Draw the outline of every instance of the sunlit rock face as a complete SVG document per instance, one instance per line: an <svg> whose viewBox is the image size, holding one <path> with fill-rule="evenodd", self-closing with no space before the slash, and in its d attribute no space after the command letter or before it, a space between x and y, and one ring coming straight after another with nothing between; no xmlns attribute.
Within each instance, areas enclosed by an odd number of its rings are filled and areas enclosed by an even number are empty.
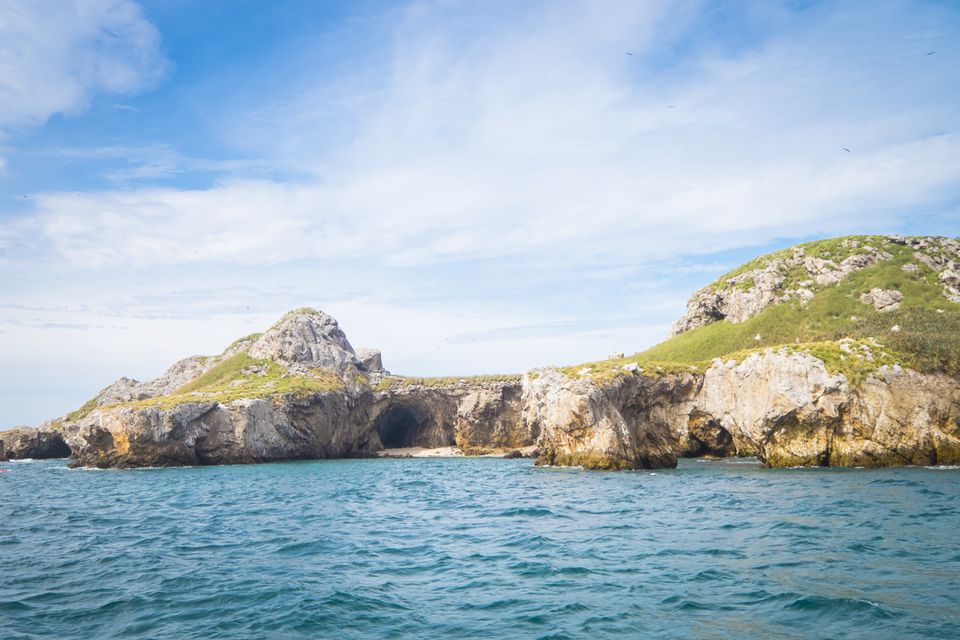
<svg viewBox="0 0 960 640"><path fill-rule="evenodd" d="M631 375L601 387L586 379L572 380L559 371L540 372L535 379L524 378L523 418L539 431L540 463L606 469L671 467L684 455L757 455L767 466L892 466L960 463L960 381L948 376L921 374L896 367L884 367L853 389L842 375L830 374L821 361L809 355L773 351L751 355L741 362L719 360L702 374Z"/></svg>
<svg viewBox="0 0 960 640"><path fill-rule="evenodd" d="M527 432L519 418L521 393L519 377L500 380L449 379L425 383L388 375L378 349L362 349L355 352L337 322L327 314L312 310L298 310L287 314L265 333L238 340L219 356L185 358L156 380L141 382L124 378L107 387L82 410L55 422L60 438L78 466L123 467L243 463L285 460L371 456L385 448L456 446L468 453L507 451L533 444L537 435ZM23 437L11 433L4 442L23 442ZM25 448L10 447L16 456Z"/></svg>

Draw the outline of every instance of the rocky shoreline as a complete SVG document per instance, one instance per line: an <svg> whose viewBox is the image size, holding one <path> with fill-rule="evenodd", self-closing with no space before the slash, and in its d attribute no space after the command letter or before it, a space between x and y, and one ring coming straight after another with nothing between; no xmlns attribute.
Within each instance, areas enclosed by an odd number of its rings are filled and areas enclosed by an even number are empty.
<svg viewBox="0 0 960 640"><path fill-rule="evenodd" d="M0 433L0 458L70 457L73 466L124 467L251 463L299 459L374 457L386 450L446 450L468 455L538 455L537 464L604 469L673 468L680 457L750 455L771 467L814 466L874 467L879 466L960 464L960 377L942 372L913 370L876 340L843 339L826 345L780 344L718 357L702 365L671 364L657 367L618 357L578 369L538 368L519 376L414 379L390 375L376 349L353 349L335 319L317 310L291 311L266 332L238 340L217 357L190 357L175 364L160 378L144 383L121 378L76 412L33 429L24 427ZM837 262L809 255L800 248L774 255L765 264L729 277L723 285L697 292L674 332L698 331L716 322L743 322L778 304L809 305L816 295L859 272L898 260L898 246L918 257L898 270L912 278L926 277L951 313L955 313L957 242L950 239L886 239L880 248L854 240L840 245L848 256ZM900 293L876 287L851 294L880 314L912 301ZM810 276L799 289L788 280L801 269ZM842 364L828 366L825 348Z"/></svg>

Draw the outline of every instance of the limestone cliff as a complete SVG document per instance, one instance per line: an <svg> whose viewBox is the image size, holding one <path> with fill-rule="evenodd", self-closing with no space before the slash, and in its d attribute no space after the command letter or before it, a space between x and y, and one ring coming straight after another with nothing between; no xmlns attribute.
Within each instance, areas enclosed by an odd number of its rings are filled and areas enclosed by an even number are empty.
<svg viewBox="0 0 960 640"><path fill-rule="evenodd" d="M540 428L540 464L576 465L602 469L673 467L679 456L753 454L770 466L876 466L960 464L960 380L952 376L919 373L884 364L854 388L843 374L830 374L822 361L807 353L769 350L737 360L718 360L702 373L631 373L599 384L586 377L575 380L556 370L536 373L536 379L524 378L524 420Z"/></svg>
<svg viewBox="0 0 960 640"><path fill-rule="evenodd" d="M695 294L669 340L633 357L529 374L524 379L524 419L540 428L541 464L574 464L602 468L673 466L682 455L746 453L757 455L767 465L887 466L909 464L955 464L960 461L960 310L953 285L960 242L947 238L911 238L874 236L809 243L755 260Z"/></svg>
<svg viewBox="0 0 960 640"><path fill-rule="evenodd" d="M457 446L466 453L503 452L536 444L541 464L607 469L672 467L683 456L757 455L768 466L822 465L863 466L960 463L960 243L954 239L871 236L809 243L761 257L696 293L670 339L640 354L560 369L536 369L521 376L421 379L389 375L378 350L354 348L331 316L308 308L290 312L264 333L239 339L218 356L182 359L156 380L144 382L120 378L75 412L35 430L21 429L0 433L0 458L71 454L74 464L107 467L241 463L281 460L371 456L385 448Z"/></svg>
<svg viewBox="0 0 960 640"><path fill-rule="evenodd" d="M366 349L356 353L334 319L319 311L301 309L287 314L267 332L238 340L219 356L188 358L179 362L158 379L143 383L123 378L105 389L82 409L54 423L78 466L116 467L244 463L284 460L370 456L387 447L433 447L457 445L468 451L504 451L532 444L535 438L523 430L519 420L520 378L415 380L391 375L383 369L379 351Z"/></svg>

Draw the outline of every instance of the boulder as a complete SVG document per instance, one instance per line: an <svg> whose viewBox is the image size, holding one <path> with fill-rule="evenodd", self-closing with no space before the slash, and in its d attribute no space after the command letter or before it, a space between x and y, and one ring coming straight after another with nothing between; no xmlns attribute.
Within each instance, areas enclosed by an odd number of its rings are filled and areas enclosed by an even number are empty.
<svg viewBox="0 0 960 640"><path fill-rule="evenodd" d="M899 308L900 304L903 299L901 292L897 290L886 290L878 288L873 288L868 292L862 293L859 298L862 303L874 306L877 311L884 312L892 311Z"/></svg>
<svg viewBox="0 0 960 640"><path fill-rule="evenodd" d="M385 371L382 362L382 356L380 350L371 348L360 347L356 351L356 357L358 361L360 369L368 373L384 373Z"/></svg>

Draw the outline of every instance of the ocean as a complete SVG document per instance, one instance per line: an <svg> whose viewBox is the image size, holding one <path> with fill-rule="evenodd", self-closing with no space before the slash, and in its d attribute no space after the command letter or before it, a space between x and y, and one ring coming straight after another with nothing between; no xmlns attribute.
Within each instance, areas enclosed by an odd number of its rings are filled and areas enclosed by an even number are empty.
<svg viewBox="0 0 960 640"><path fill-rule="evenodd" d="M472 458L335 460L240 466L105 471L68 469L64 461L7 462L0 477L0 638L591 638L958 638L960 629L960 470L946 468L769 470L750 460L684 460L676 470L611 473L535 468L530 461Z"/></svg>

